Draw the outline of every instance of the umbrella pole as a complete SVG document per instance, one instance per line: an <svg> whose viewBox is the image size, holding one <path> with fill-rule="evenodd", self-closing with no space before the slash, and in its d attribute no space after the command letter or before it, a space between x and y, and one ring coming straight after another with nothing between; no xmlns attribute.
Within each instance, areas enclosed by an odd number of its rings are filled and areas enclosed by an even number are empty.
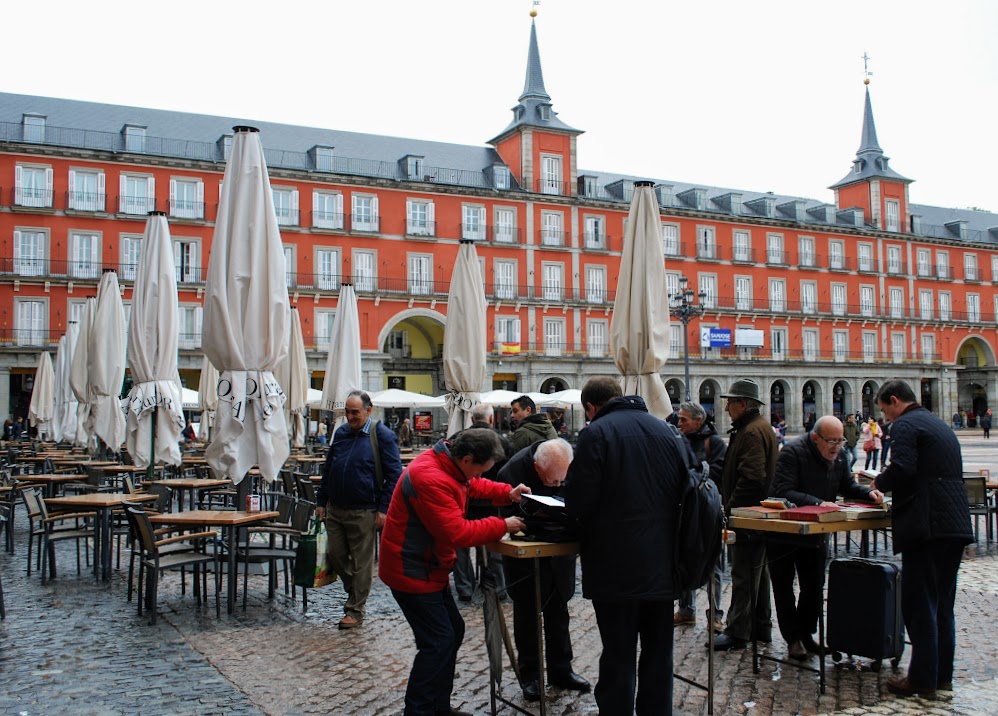
<svg viewBox="0 0 998 716"><path fill-rule="evenodd" d="M151 438L150 457L146 472L146 480L149 482L153 482L154 472L156 441L157 417L158 408L154 407L151 423Z"/></svg>

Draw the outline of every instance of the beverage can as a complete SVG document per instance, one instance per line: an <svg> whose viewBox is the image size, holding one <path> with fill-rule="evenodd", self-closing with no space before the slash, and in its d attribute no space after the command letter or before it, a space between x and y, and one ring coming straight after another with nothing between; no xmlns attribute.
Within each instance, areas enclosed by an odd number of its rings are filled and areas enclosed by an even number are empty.
<svg viewBox="0 0 998 716"><path fill-rule="evenodd" d="M254 495L247 495L246 500L247 506L246 508L248 512L259 512L261 508L261 502L260 495L252 494Z"/></svg>

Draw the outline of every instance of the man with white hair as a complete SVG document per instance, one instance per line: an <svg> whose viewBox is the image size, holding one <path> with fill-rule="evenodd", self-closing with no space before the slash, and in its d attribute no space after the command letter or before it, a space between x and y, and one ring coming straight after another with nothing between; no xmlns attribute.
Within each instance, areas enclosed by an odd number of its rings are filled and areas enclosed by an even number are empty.
<svg viewBox="0 0 998 716"><path fill-rule="evenodd" d="M590 683L572 670L573 655L569 629L568 602L575 594L576 560L574 556L541 558L539 571L548 683L557 687L584 692L590 691ZM532 701L540 700L539 669L533 567L529 560L504 560L507 591L514 603L514 639L518 654L521 685L525 700ZM573 447L565 440L557 438L535 443L516 453L499 473L498 481L529 486L533 495L561 496L561 487L573 458Z"/></svg>

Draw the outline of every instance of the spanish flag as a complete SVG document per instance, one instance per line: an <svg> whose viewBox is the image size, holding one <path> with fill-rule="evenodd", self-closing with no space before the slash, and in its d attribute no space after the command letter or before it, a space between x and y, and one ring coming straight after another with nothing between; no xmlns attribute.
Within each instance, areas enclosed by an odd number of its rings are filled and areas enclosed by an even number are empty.
<svg viewBox="0 0 998 716"><path fill-rule="evenodd" d="M512 354L520 354L520 343L501 343L501 354L509 355Z"/></svg>

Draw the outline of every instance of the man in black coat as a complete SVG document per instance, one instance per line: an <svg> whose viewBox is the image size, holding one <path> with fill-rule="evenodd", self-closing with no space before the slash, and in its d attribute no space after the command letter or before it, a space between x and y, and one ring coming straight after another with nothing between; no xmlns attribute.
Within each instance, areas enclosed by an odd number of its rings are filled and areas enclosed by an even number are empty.
<svg viewBox="0 0 998 716"><path fill-rule="evenodd" d="M775 497L783 497L797 505L834 505L838 493L849 499L867 500L879 504L883 502L883 495L877 490L859 485L851 475L848 451L841 449L846 442L843 425L839 419L829 415L817 420L812 431L788 443L779 454L771 492ZM822 603L826 553L824 537L817 537L808 544L771 543L766 547L773 594L780 631L787 642L790 658L805 660L808 651L819 653L819 646L811 636L817 629ZM794 580L796 574L799 585L799 601L794 598Z"/></svg>
<svg viewBox="0 0 998 716"><path fill-rule="evenodd" d="M887 420L892 421L892 461L876 479L876 485L881 491L893 493L892 524L894 552L902 554L902 613L912 650L907 676L888 679L888 690L901 695L933 695L937 689L952 690L955 637L954 606L958 573L964 545L974 542L966 493L962 478L962 456L958 440L950 428L918 403L913 390L902 380L892 380L882 385L876 399Z"/></svg>
<svg viewBox="0 0 998 716"><path fill-rule="evenodd" d="M674 537L682 484L687 472L673 433L662 419L650 415L640 396L623 396L616 378L600 375L587 381L580 397L590 425L580 433L564 490L568 514L580 521L583 596L592 600L603 645L595 697L601 714L633 714L636 704L638 716L659 716L672 714L673 636L672 603L676 597L673 576ZM640 639L640 666L634 663Z"/></svg>
<svg viewBox="0 0 998 716"><path fill-rule="evenodd" d="M573 655L569 629L568 601L575 595L576 557L570 556L545 558L538 561L548 683L559 687L585 692L590 690L590 683L572 670ZM536 701L540 699L536 604L533 560L508 559L503 561L507 590L513 601L514 638L518 654L521 684L525 700ZM573 457L572 446L562 438L535 443L517 452L499 472L498 480L513 485L523 484L531 487L531 494L560 497L562 484Z"/></svg>

